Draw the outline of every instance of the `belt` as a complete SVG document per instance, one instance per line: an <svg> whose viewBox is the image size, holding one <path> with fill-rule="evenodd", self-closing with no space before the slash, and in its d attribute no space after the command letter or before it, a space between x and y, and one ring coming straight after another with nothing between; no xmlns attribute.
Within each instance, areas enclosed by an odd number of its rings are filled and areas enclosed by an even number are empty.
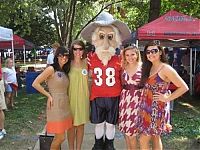
<svg viewBox="0 0 200 150"><path fill-rule="evenodd" d="M133 85L124 84L126 85L122 85L122 88L126 90L138 90L139 88L137 86Z"/></svg>

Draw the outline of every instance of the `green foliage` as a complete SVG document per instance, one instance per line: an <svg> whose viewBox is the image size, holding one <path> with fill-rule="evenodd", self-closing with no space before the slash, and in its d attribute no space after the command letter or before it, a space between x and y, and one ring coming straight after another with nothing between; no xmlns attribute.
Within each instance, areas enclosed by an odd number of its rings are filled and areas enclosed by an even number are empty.
<svg viewBox="0 0 200 150"><path fill-rule="evenodd" d="M122 8L125 12L125 16L127 17L123 18L122 19L120 12L116 12L118 13L118 18L128 24L128 25L132 32L133 31L134 31L139 27L145 24L145 22L146 24L148 20L148 16L149 2L147 1L123 1L125 2L121 3L121 10Z"/></svg>
<svg viewBox="0 0 200 150"><path fill-rule="evenodd" d="M19 35L39 46L52 44L54 41L65 40L80 38L79 35L82 28L96 16L96 14L100 12L103 7L112 3L114 3L105 10L112 13L114 17L127 23L131 30L133 31L140 27L148 22L149 14L149 4L150 0L121 0L123 1L117 0L76 0L16 0L1 0L0 7L0 25L14 29L14 33ZM160 15L161 15L172 9L176 10L185 14L190 15L194 17L200 18L200 1L198 0L181 0L177 1L173 0L162 0L161 6L161 10ZM67 17L72 13L71 11L67 12L70 8L70 4L75 2L75 13L67 23ZM59 19L58 24L55 23L55 19L52 14L57 11L56 18ZM64 25L69 24L66 26Z"/></svg>
<svg viewBox="0 0 200 150"><path fill-rule="evenodd" d="M161 10L161 14L162 14L170 10L175 10L177 11L185 14L191 16L198 18L200 18L200 1L198 0L177 0L179 1L173 0L162 0Z"/></svg>
<svg viewBox="0 0 200 150"><path fill-rule="evenodd" d="M55 30L52 26L52 19L48 17L46 13L43 12L43 8L41 6L41 2L38 0L22 0L18 1L12 0L7 0L0 4L0 16L1 20L0 25L11 28L13 29L14 33L34 43L34 44L39 46L42 45L51 43L55 41Z"/></svg>

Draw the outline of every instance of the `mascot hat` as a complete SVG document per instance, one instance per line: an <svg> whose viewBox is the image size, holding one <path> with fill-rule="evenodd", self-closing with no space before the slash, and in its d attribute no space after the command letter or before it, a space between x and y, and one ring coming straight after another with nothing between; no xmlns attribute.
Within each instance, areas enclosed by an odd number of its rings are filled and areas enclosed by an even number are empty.
<svg viewBox="0 0 200 150"><path fill-rule="evenodd" d="M86 41L91 42L92 32L94 32L94 30L98 27L103 26L107 26L112 25L116 27L119 31L121 36L122 41L126 40L126 39L130 38L131 34L130 35L130 31L127 25L124 23L118 20L114 20L113 16L107 12L102 12L98 17L97 15L96 21L93 22L89 24L82 30L81 35Z"/></svg>

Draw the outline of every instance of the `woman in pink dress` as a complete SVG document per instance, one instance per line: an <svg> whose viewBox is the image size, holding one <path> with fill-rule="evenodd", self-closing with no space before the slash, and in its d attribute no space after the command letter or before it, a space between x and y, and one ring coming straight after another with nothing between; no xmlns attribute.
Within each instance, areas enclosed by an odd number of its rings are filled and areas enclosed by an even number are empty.
<svg viewBox="0 0 200 150"><path fill-rule="evenodd" d="M139 115L140 100L141 90L138 89L138 83L140 82L141 74L141 62L140 51L134 46L129 46L123 50L122 54L123 62L122 67L123 67L121 80L122 78L122 84L123 88L121 93L119 107L119 130L123 133L124 133L125 138L127 147L127 149L135 149L137 148L136 135L138 135L138 128L140 120Z"/></svg>
<svg viewBox="0 0 200 150"><path fill-rule="evenodd" d="M167 132L169 126L167 118L166 120L167 107L167 103L177 98L183 94L188 90L188 86L178 74L171 66L166 63L166 59L165 54L161 46L155 41L151 41L145 46L144 51L144 57L142 67L142 76L140 86L144 87L143 88L143 92L141 98L141 125L140 129L141 133L140 138L140 149L144 150L150 149L149 142L152 140L153 149L159 150L163 149L161 138L161 134ZM167 92L171 81L177 88L173 93Z"/></svg>

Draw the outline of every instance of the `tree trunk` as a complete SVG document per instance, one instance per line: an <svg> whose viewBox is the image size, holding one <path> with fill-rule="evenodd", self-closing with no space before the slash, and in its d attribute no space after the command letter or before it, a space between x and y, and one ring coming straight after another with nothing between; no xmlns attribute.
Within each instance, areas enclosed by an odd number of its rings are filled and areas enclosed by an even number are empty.
<svg viewBox="0 0 200 150"><path fill-rule="evenodd" d="M150 22L158 18L160 14L161 4L161 0L150 0L150 4L149 17L148 22Z"/></svg>

